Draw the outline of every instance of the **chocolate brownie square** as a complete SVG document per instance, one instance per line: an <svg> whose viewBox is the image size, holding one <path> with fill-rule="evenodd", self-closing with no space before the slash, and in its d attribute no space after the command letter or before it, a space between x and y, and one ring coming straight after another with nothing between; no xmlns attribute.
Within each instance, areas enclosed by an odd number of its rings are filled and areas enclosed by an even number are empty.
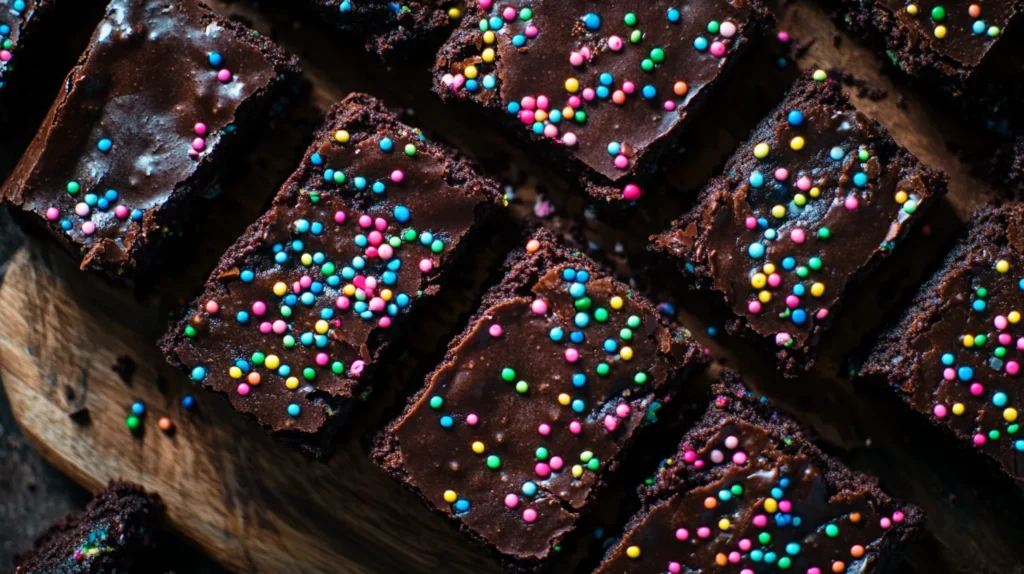
<svg viewBox="0 0 1024 574"><path fill-rule="evenodd" d="M417 48L422 48L434 41L441 43L441 36L464 16L467 2L460 0L417 0L401 2L382 0L308 0L326 20L347 36L355 37L364 42L367 50L385 58L408 55Z"/></svg>

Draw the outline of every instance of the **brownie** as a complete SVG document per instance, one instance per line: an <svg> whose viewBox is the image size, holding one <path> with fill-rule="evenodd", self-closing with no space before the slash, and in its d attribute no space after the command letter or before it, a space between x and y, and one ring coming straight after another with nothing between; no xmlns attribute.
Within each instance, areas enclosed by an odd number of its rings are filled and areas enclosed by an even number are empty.
<svg viewBox="0 0 1024 574"><path fill-rule="evenodd" d="M1019 482L1024 481L1024 437L1021 432L1017 414L1024 406L1024 387L1019 374L1024 343L1018 324L1024 303L1024 204L1012 202L999 208L984 207L973 215L969 229L932 279L924 285L903 317L879 341L862 368L861 375L877 381L885 381L914 410L928 417L935 424L949 429L966 445L972 445L1000 464L1004 472Z"/></svg>
<svg viewBox="0 0 1024 574"><path fill-rule="evenodd" d="M811 574L844 573L876 574L898 561L905 544L917 533L923 518L919 509L896 502L880 489L872 477L850 470L809 442L798 425L744 388L735 376L727 372L714 390L718 394L703 418L684 438L676 455L661 466L651 487L642 487L643 509L631 519L621 540L609 550L597 573L730 571L747 574L780 570Z"/></svg>
<svg viewBox="0 0 1024 574"><path fill-rule="evenodd" d="M991 67L990 53L996 52L1009 25L1014 34L1017 26L1010 26L1024 7L1022 0L995 0L982 3L971 0L917 2L902 0L826 0L826 4L836 8L835 18L857 35L876 45L887 58L910 75L920 77L953 95L960 95L969 89L979 71Z"/></svg>
<svg viewBox="0 0 1024 574"><path fill-rule="evenodd" d="M153 536L164 511L157 495L147 493L140 487L131 483L111 482L106 489L97 494L88 504L84 512L71 515L51 526L38 537L33 548L15 557L15 570L16 574L86 574L131 573L146 574L159 571L147 558L154 549Z"/></svg>
<svg viewBox="0 0 1024 574"><path fill-rule="evenodd" d="M323 454L350 406L372 379L374 367L384 359L389 344L399 335L404 317L422 298L437 295L447 272L502 201L498 182L480 176L473 165L447 148L426 140L420 131L403 124L375 98L354 93L332 108L300 165L275 197L272 207L228 250L179 325L160 342L168 361L190 375L193 381L227 397L234 409L253 417L272 434L315 455Z"/></svg>
<svg viewBox="0 0 1024 574"><path fill-rule="evenodd" d="M636 200L666 151L674 146L688 121L715 92L719 83L753 36L758 36L772 18L759 0L712 1L702 0L684 5L677 2L622 0L598 3L537 0L518 9L506 3L479 0L479 18L466 18L442 49L435 66L435 91L448 101L468 100L485 110L494 123L506 125L529 140L537 155L576 176L591 195L604 200Z"/></svg>
<svg viewBox="0 0 1024 574"><path fill-rule="evenodd" d="M996 187L997 191L1017 199L1024 199L1024 135L1006 142L997 148L996 152L991 154L980 162L980 173L985 177Z"/></svg>
<svg viewBox="0 0 1024 574"><path fill-rule="evenodd" d="M366 49L384 58L402 55L407 56L416 49L430 44L432 39L440 44L442 35L463 17L466 2L459 0L419 0L399 2L380 0L309 0L321 15L347 37L353 37L365 42Z"/></svg>
<svg viewBox="0 0 1024 574"><path fill-rule="evenodd" d="M404 412L378 438L373 456L381 467L494 554L512 571L536 571L549 568L563 538L575 529L578 516L587 511L623 452L655 418L661 403L670 398L687 371L703 363L703 356L685 329L670 327L652 304L585 255L558 245L552 232L541 230L506 260L504 279L485 294L481 307L463 332L450 343L448 353Z"/></svg>
<svg viewBox="0 0 1024 574"><path fill-rule="evenodd" d="M910 152L898 145L881 125L852 108L838 84L818 70L799 80L782 102L755 130L749 140L729 159L721 175L711 181L701 193L697 206L661 235L652 238L652 247L677 263L698 285L721 293L737 317L730 324L730 330L773 341L784 373L794 375L813 364L812 350L851 288L891 251L925 210L946 192L946 175L921 164Z"/></svg>
<svg viewBox="0 0 1024 574"><path fill-rule="evenodd" d="M77 66L69 74L43 125L0 193L1 199L19 209L27 219L47 227L81 258L82 269L101 269L115 275L132 274L149 264L155 243L178 230L190 207L203 197L214 175L242 134L265 120L265 113L274 97L298 71L296 62L267 40L235 22L222 19L194 0L112 0Z"/></svg>

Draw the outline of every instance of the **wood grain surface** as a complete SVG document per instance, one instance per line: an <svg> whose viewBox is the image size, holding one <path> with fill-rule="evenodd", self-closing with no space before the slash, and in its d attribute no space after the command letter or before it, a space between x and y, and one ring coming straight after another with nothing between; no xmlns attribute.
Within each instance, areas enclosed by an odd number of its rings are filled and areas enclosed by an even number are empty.
<svg viewBox="0 0 1024 574"><path fill-rule="evenodd" d="M874 473L890 493L925 508L927 531L910 550L899 572L938 573L1024 573L1024 536L1017 522L1024 513L1022 494L978 456L911 414L885 390L849 381L850 366L940 260L974 207L993 198L994 190L971 176L959 154L981 154L992 143L925 91L909 86L880 59L845 36L815 4L797 3L775 6L781 25L794 39L789 47L770 41L748 54L713 105L696 120L663 185L652 187L638 207L621 213L592 205L569 183L535 162L503 134L483 129L465 111L444 107L429 92L428 59L389 67L337 41L336 34L274 2L211 2L216 10L242 17L300 56L312 89L309 100L267 127L249 161L222 176L223 193L210 201L196 230L160 271L133 291L76 270L68 255L34 238L14 256L0 291L0 374L15 416L33 445L53 464L93 491L115 476L133 480L159 493L167 503L171 525L227 567L238 572L487 572L496 564L435 517L414 497L374 468L366 456L365 435L383 425L436 362L445 343L463 324L499 261L505 240L498 233L481 247L461 282L423 312L432 320L407 334L402 357L389 367L328 463L311 461L270 440L220 400L191 388L183 376L166 368L153 343L182 304L194 294L222 251L259 213L308 143L319 110L357 89L409 110L411 121L473 156L514 190L513 220L577 221L606 258L654 299L674 301L682 319L721 360L711 371L724 365L739 369L748 382L815 429L823 446L856 469ZM950 173L950 194L882 268L857 291L824 341L815 371L797 381L780 380L764 352L721 334L721 302L687 291L677 277L649 258L644 249L647 236L666 228L760 118L777 103L799 70L812 65L833 70L832 77L846 77L857 108L879 120L920 159ZM574 550L559 563L558 571L586 571L599 553L601 539L587 543L595 524L612 537L634 504L631 477L598 500L600 518L587 523ZM682 431L686 420L650 446L639 473L650 472ZM135 399L150 406L142 436L132 436L123 423ZM201 408L188 414L177 403L186 392L196 393ZM136 370L127 382L111 368L126 356ZM177 432L167 435L155 427L160 415L173 419ZM798 57L781 68L776 61L789 51Z"/></svg>

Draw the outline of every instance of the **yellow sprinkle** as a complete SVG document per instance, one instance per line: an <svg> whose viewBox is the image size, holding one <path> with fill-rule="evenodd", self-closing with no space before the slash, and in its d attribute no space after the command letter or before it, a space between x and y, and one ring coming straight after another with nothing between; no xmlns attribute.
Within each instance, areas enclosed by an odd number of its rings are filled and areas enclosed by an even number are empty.
<svg viewBox="0 0 1024 574"><path fill-rule="evenodd" d="M801 150L804 146L806 140L801 136L795 136L790 142L790 146L792 150L797 151Z"/></svg>
<svg viewBox="0 0 1024 574"><path fill-rule="evenodd" d="M754 150L754 154L756 158L761 159L767 157L770 151L770 146L766 143L762 142L755 145Z"/></svg>
<svg viewBox="0 0 1024 574"><path fill-rule="evenodd" d="M485 48L482 53L481 56L484 62L489 63L493 62L495 58L495 52L493 48Z"/></svg>
<svg viewBox="0 0 1024 574"><path fill-rule="evenodd" d="M751 286L756 289L761 289L765 286L767 282L767 278L765 274L761 273L755 273L751 278Z"/></svg>
<svg viewBox="0 0 1024 574"><path fill-rule="evenodd" d="M958 416L963 414L965 411L965 404L958 402L952 406L952 410L953 414Z"/></svg>
<svg viewBox="0 0 1024 574"><path fill-rule="evenodd" d="M352 284L347 284L343 289L343 294L350 297L354 295L356 291L356 287Z"/></svg>
<svg viewBox="0 0 1024 574"><path fill-rule="evenodd" d="M384 301L390 301L393 296L393 292L389 289L385 289L381 291L380 296Z"/></svg>
<svg viewBox="0 0 1024 574"><path fill-rule="evenodd" d="M299 386L299 379L293 376L286 379L286 385L287 389L292 390L296 390Z"/></svg>
<svg viewBox="0 0 1024 574"><path fill-rule="evenodd" d="M1013 422L1017 419L1018 415L1018 411L1014 408L1010 407L1011 408L1006 408L1003 412L1003 418L1008 422Z"/></svg>
<svg viewBox="0 0 1024 574"><path fill-rule="evenodd" d="M485 450L485 446L483 442L478 441L474 441L471 446L472 449L475 454L482 454Z"/></svg>
<svg viewBox="0 0 1024 574"><path fill-rule="evenodd" d="M338 143L347 143L350 139L350 135L347 131L343 130L340 130L334 133L334 138Z"/></svg>
<svg viewBox="0 0 1024 574"><path fill-rule="evenodd" d="M964 347L970 348L974 346L974 337L969 334L964 335L962 340Z"/></svg>
<svg viewBox="0 0 1024 574"><path fill-rule="evenodd" d="M571 397L566 393L562 393L558 395L558 401L561 405L565 406L569 405L571 401Z"/></svg>
<svg viewBox="0 0 1024 574"><path fill-rule="evenodd" d="M801 193L797 193L794 197L794 203L798 206L803 207L807 202L807 198Z"/></svg>
<svg viewBox="0 0 1024 574"><path fill-rule="evenodd" d="M312 265L313 261L312 255L308 253L304 253L300 258L301 264L308 267L308 266Z"/></svg>
<svg viewBox="0 0 1024 574"><path fill-rule="evenodd" d="M1000 273L1005 273L1009 271L1009 265L1008 261L1004 260L999 260L996 264L996 270Z"/></svg>
<svg viewBox="0 0 1024 574"><path fill-rule="evenodd" d="M496 39L496 34L492 31L486 31L483 37L485 43L490 44L494 43Z"/></svg>
<svg viewBox="0 0 1024 574"><path fill-rule="evenodd" d="M568 78L565 83L565 88L567 92L573 93L578 92L580 84L576 78Z"/></svg>
<svg viewBox="0 0 1024 574"><path fill-rule="evenodd" d="M764 502L764 508L766 512L770 513L774 513L778 510L778 505L777 501L773 498L767 498Z"/></svg>
<svg viewBox="0 0 1024 574"><path fill-rule="evenodd" d="M1007 316L1008 321L1013 324L1019 323L1021 317L1020 313L1016 311L1011 311Z"/></svg>
<svg viewBox="0 0 1024 574"><path fill-rule="evenodd" d="M641 549L637 546L634 545L627 548L626 552L628 557L634 559L640 558L641 553Z"/></svg>
<svg viewBox="0 0 1024 574"><path fill-rule="evenodd" d="M772 296L770 292L766 290L763 290L758 293L758 299L761 303L766 304L770 302L772 298Z"/></svg>
<svg viewBox="0 0 1024 574"><path fill-rule="evenodd" d="M939 39L945 38L947 32L947 28L943 25L935 26L934 32L934 36Z"/></svg>
<svg viewBox="0 0 1024 574"><path fill-rule="evenodd" d="M816 187L812 187L809 193L812 198L817 198L820 196L821 192L820 188Z"/></svg>
<svg viewBox="0 0 1024 574"><path fill-rule="evenodd" d="M811 294L816 297L822 296L825 290L825 284L818 282L811 285Z"/></svg>
<svg viewBox="0 0 1024 574"><path fill-rule="evenodd" d="M781 218L785 217L786 213L786 208L782 205L774 205L771 211L773 217L777 218Z"/></svg>
<svg viewBox="0 0 1024 574"><path fill-rule="evenodd" d="M265 365L268 369L275 370L280 366L280 360L278 356L274 355L270 355L265 358Z"/></svg>
<svg viewBox="0 0 1024 574"><path fill-rule="evenodd" d="M633 350L629 347L623 347L620 352L621 359L628 361L633 358Z"/></svg>
<svg viewBox="0 0 1024 574"><path fill-rule="evenodd" d="M447 503L452 504L457 501L457 495L455 491L451 490L446 490L443 495L444 499Z"/></svg>
<svg viewBox="0 0 1024 574"><path fill-rule="evenodd" d="M315 329L318 334L325 334L329 329L329 323L325 320L320 319L315 324Z"/></svg>
<svg viewBox="0 0 1024 574"><path fill-rule="evenodd" d="M917 15L919 10L917 5L915 4L909 4L906 8L907 13L912 16L913 16Z"/></svg>
<svg viewBox="0 0 1024 574"><path fill-rule="evenodd" d="M448 16L453 19L457 19L461 18L462 14L461 10L457 7L453 7L448 10Z"/></svg>
<svg viewBox="0 0 1024 574"><path fill-rule="evenodd" d="M898 204L902 204L906 202L909 198L908 194L904 190L899 190L895 195L895 200Z"/></svg>
<svg viewBox="0 0 1024 574"><path fill-rule="evenodd" d="M769 275L775 272L776 270L775 265L771 263L766 263L762 268L764 273Z"/></svg>
<svg viewBox="0 0 1024 574"><path fill-rule="evenodd" d="M279 282L274 285L273 290L274 294L279 297L283 297L287 292L287 285L283 282Z"/></svg>
<svg viewBox="0 0 1024 574"><path fill-rule="evenodd" d="M729 520L726 518L722 518L718 523L718 528L719 526L720 530L724 531L728 530L731 524Z"/></svg>
<svg viewBox="0 0 1024 574"><path fill-rule="evenodd" d="M465 67L463 72L464 76L469 79L475 79L478 75L478 71L476 67L472 65Z"/></svg>
<svg viewBox="0 0 1024 574"><path fill-rule="evenodd" d="M229 374L231 378L236 379L240 379L243 375L242 371L238 366L234 366L229 369Z"/></svg>
<svg viewBox="0 0 1024 574"><path fill-rule="evenodd" d="M622 298L618 296L613 296L610 301L610 305L613 309L617 310L622 308L624 302Z"/></svg>
<svg viewBox="0 0 1024 574"><path fill-rule="evenodd" d="M563 108L562 113L563 117L570 118L574 116L575 114L575 109L570 106L565 106L567 107Z"/></svg>
<svg viewBox="0 0 1024 574"><path fill-rule="evenodd" d="M582 476L583 472L583 467L580 465L574 465L572 468L572 473L575 478L579 478Z"/></svg>

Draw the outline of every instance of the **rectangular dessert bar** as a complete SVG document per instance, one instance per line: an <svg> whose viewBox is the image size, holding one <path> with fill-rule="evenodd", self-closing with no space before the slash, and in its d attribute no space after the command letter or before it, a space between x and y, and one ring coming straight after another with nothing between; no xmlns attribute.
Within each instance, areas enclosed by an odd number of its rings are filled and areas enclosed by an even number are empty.
<svg viewBox="0 0 1024 574"><path fill-rule="evenodd" d="M864 365L860 375L888 383L911 408L929 418L935 425L949 428L966 445L972 445L998 463L1006 474L1024 483L1024 433L1020 433L1019 413L1024 407L1024 385L1020 373L1024 340L1020 320L1024 307L1024 204L1013 202L998 208L983 208L974 214L968 232L947 258L943 267L921 290L900 321L882 337Z"/></svg>
<svg viewBox="0 0 1024 574"><path fill-rule="evenodd" d="M414 48L423 46L433 40L440 44L442 35L461 19L465 12L467 2L460 0L420 0L401 2L385 0L308 0L325 19L343 33L365 41L366 50L385 58L395 55L408 55Z"/></svg>
<svg viewBox="0 0 1024 574"><path fill-rule="evenodd" d="M373 376L373 369L400 331L403 319L422 297L434 296L442 287L442 280L485 219L502 204L498 182L481 177L470 163L401 122L375 98L354 93L332 108L300 165L276 196L272 207L228 250L179 325L160 342L168 361L190 375L193 381L227 397L235 410L253 417L270 433L316 456L324 452L350 406Z"/></svg>
<svg viewBox="0 0 1024 574"><path fill-rule="evenodd" d="M545 0L507 3L481 0L473 18L467 17L440 52L435 69L435 91L448 101L467 100L485 109L494 122L507 125L527 138L541 157L549 157L556 166L578 176L589 194L603 200L636 200L666 150L672 147L697 109L714 94L721 79L746 46L771 20L760 0L701 0L685 4L663 0L586 3Z"/></svg>
<svg viewBox="0 0 1024 574"><path fill-rule="evenodd" d="M597 574L619 574L647 572L733 572L742 573L789 571L802 574L879 573L900 559L904 545L914 536L924 518L918 508L898 503L880 490L872 477L850 470L806 440L796 422L773 411L772 406L745 389L732 374L726 373L715 389L718 395L701 421L685 436L676 455L666 461L656 474L653 486L642 487L643 509L631 519L621 540L609 550Z"/></svg>
<svg viewBox="0 0 1024 574"><path fill-rule="evenodd" d="M448 353L403 414L380 435L373 455L384 470L410 488L472 538L493 552L513 571L532 571L550 566L555 549L589 507L606 478L646 424L654 421L661 402L671 395L688 370L703 363L703 355L683 328L672 329L651 304L586 256L556 244L553 234L543 229L507 258L504 279L486 294L481 307L464 332L450 343Z"/></svg>
<svg viewBox="0 0 1024 574"><path fill-rule="evenodd" d="M977 74L993 65L992 58L1001 59L1005 54L996 49L1004 40L1004 33L1016 34L1020 24L1015 22L1024 8L1022 0L998 0L982 2L963 0L952 2L940 0L913 1L903 0L825 0L825 4L836 9L835 18L850 28L852 32L873 44L898 67L913 76L919 76L954 95L960 95L971 88Z"/></svg>
<svg viewBox="0 0 1024 574"><path fill-rule="evenodd" d="M838 85L819 70L798 81L775 111L756 128L749 140L734 153L720 176L710 182L702 192L697 206L661 235L652 238L652 248L667 255L701 286L722 293L737 317L729 325L731 330L773 341L783 370L792 375L812 365L811 352L850 288L890 253L924 211L946 192L946 175L921 164L909 151L898 145L881 125L853 109Z"/></svg>
<svg viewBox="0 0 1024 574"><path fill-rule="evenodd" d="M166 235L174 233L192 204L200 198L230 149L253 123L258 123L276 94L298 70L296 62L265 38L232 21L222 19L195 0L112 0L85 53L67 78L43 125L0 194L0 198L30 219L48 228L81 258L82 269L99 268L116 275L133 273L150 262L152 247Z"/></svg>

